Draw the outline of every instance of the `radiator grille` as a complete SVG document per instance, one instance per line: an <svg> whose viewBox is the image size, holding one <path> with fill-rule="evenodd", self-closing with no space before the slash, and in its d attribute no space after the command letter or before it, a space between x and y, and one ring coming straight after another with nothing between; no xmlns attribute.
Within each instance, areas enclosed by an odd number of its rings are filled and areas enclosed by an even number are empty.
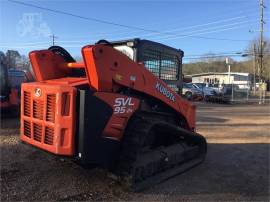
<svg viewBox="0 0 270 202"><path fill-rule="evenodd" d="M45 103L41 100L34 100L33 103L33 117L38 119L43 120L44 104Z"/></svg>
<svg viewBox="0 0 270 202"><path fill-rule="evenodd" d="M24 135L30 138L31 138L31 126L30 122L26 121L24 121Z"/></svg>
<svg viewBox="0 0 270 202"><path fill-rule="evenodd" d="M49 145L53 145L53 143L54 129L52 128L46 127L45 130L45 136L44 143Z"/></svg>
<svg viewBox="0 0 270 202"><path fill-rule="evenodd" d="M34 131L34 140L39 141L37 142L41 142L42 138L42 125L41 125L34 123L33 129Z"/></svg>
<svg viewBox="0 0 270 202"><path fill-rule="evenodd" d="M62 84L56 85L46 84L46 82L39 83L32 83L22 84L21 109L21 124L20 139L25 142L39 148L55 154L66 155L70 156L74 154L75 150L73 143L74 141L74 133L73 106L75 106L75 92L73 87Z"/></svg>
<svg viewBox="0 0 270 202"><path fill-rule="evenodd" d="M48 121L54 123L55 119L55 111L56 99L56 95L47 95L47 104L46 117L46 121Z"/></svg>
<svg viewBox="0 0 270 202"><path fill-rule="evenodd" d="M54 123L55 121L56 99L56 94L51 94L45 95L45 99L32 99L31 97L31 93L26 91L24 91L24 96L23 101L24 107L23 106L24 114L24 115L30 118L36 118L30 121L26 120L25 119L23 123L24 125L24 135L38 142L43 143L49 145L53 145L54 133L54 128L51 126L46 126L46 122L42 122L37 120L44 120L48 122ZM31 111L32 108L32 113Z"/></svg>
<svg viewBox="0 0 270 202"><path fill-rule="evenodd" d="M30 117L31 113L31 96L30 92L24 91L24 98L23 100L24 104L23 102L24 106L24 115Z"/></svg>

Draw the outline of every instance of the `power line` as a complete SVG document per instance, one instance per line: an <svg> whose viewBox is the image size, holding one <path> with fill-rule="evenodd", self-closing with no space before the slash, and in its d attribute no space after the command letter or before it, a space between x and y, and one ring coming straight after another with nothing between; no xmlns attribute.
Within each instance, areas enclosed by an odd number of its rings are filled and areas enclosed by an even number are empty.
<svg viewBox="0 0 270 202"><path fill-rule="evenodd" d="M209 25L215 24L219 24L223 22L227 22L232 21L238 19L247 18L247 16L235 16L237 17L233 17L225 19L215 21L201 24L194 25L185 27L176 28L169 30L169 32L176 31L186 30L199 27L203 27ZM251 16L253 16L252 14Z"/></svg>
<svg viewBox="0 0 270 202"><path fill-rule="evenodd" d="M139 30L149 32L156 33L164 35L175 36L175 34L165 32L161 32L157 30L148 29L140 27L127 25L122 24L109 21L102 20L97 18L87 17L71 13L54 9L49 8L35 5L33 4L22 2L15 0L7 0L10 2L26 6L31 7L37 8L43 10L49 11L55 13L66 15L74 17L85 20L96 22L104 24L107 24L120 27L131 29ZM196 38L213 40L217 40L236 41L242 41L244 40L236 39L215 38L211 37L193 36L183 35L184 38L184 36L187 37Z"/></svg>
<svg viewBox="0 0 270 202"><path fill-rule="evenodd" d="M251 52L245 51L229 51L227 52L213 53L211 52L202 54L198 54L186 55L185 53L185 57L198 56L204 56L211 55L209 56L216 55L220 55L235 54L240 54L238 55L243 54L247 54Z"/></svg>
<svg viewBox="0 0 270 202"><path fill-rule="evenodd" d="M219 30L212 30L218 28L227 27L231 25L237 25L241 24L250 23L250 21L242 21L244 22L239 22L227 24L219 26L208 28L202 29L195 31L188 32L184 33L184 35L189 35L193 33L195 34L197 34L195 33L200 34L201 31L214 31L216 32L221 31ZM73 41L67 40L63 40L65 41L57 41L60 43L85 43L83 42L87 43L90 41L88 40L77 40ZM138 36L140 37L144 37L147 35L133 35L129 36L129 38L138 37ZM176 34L175 38L177 36L181 36L181 38L183 34L178 34L180 35ZM119 37L115 38L110 40L113 40L111 41L119 39ZM163 39L163 37L159 37L161 38L153 38L156 39ZM223 29L221 30L222 32L223 30Z"/></svg>
<svg viewBox="0 0 270 202"><path fill-rule="evenodd" d="M190 37L204 34L221 32L224 31L235 29L238 29L246 26L247 25L229 27L226 26L229 26L229 24L227 25L219 26L207 29L204 29L187 33L183 34L177 34L173 37L163 37L155 38L150 37L154 40L161 40L161 41L165 40L169 40L173 39ZM66 40L68 41L60 41L58 42L67 43L88 43L89 41L90 40L84 41L79 41L81 40L75 41L70 41ZM147 36L145 35L132 35L128 37L131 38L141 38ZM250 23L247 21L248 22L232 23L236 25L239 24ZM226 27L228 28L220 29L212 30L219 27ZM110 41L116 40L120 38L118 37L116 38L111 38ZM239 40L245 42L249 41L251 40L246 40L242 39L244 40ZM201 31L206 31L209 30L208 32L203 32ZM233 39L231 39L231 41L236 41ZM223 39L227 41L229 40L227 39ZM220 37L219 40L222 40ZM251 24L247 24L249 25ZM239 41L238 39L237 41Z"/></svg>
<svg viewBox="0 0 270 202"><path fill-rule="evenodd" d="M233 20L244 18L248 18L254 15L255 15L255 13L251 15L250 15L251 13L248 14L251 16L245 15L230 17L228 17L224 19L220 20L221 19L217 20L218 17L215 17L215 21L205 22L207 23L200 24L190 25L192 26L174 28L173 30L169 30L172 31L178 31L183 30L190 29L198 27L201 27L213 24L218 24L222 22L235 21ZM130 30L129 32L120 32L119 34L119 30L113 30L115 31L110 31L110 33L106 32L100 33L101 32L92 34L94 33L85 34L84 36L73 37L73 38L82 39L86 39L86 37L85 35L96 36L101 36L102 34L102 37L108 35L112 34L113 33L117 33L117 35L130 34ZM151 22L151 24L146 24L147 26L150 25L160 24L164 24L164 22L160 23L160 21L156 22ZM135 31L137 32L132 32L132 34L137 33L144 32L142 31ZM152 34L145 35L143 36L153 35L157 35L152 33ZM248 11L254 11L254 7L253 9L249 9ZM168 24L169 23L166 23L166 27ZM242 11L241 13L243 13ZM213 18L211 19L213 20ZM175 24L174 22L173 24ZM172 23L171 24L172 26ZM145 24L144 25L145 27Z"/></svg>
<svg viewBox="0 0 270 202"><path fill-rule="evenodd" d="M201 29L195 31L191 31L183 33L185 35L191 36L189 35L191 34L195 34L196 36L196 33L201 33L203 31L215 31L215 29L220 30L217 28L229 27L230 29L230 26L235 25L245 24L247 23L256 22L257 20L255 21L245 21L232 23L223 25L221 25L213 27ZM182 36L180 33L178 36L182 37Z"/></svg>
<svg viewBox="0 0 270 202"><path fill-rule="evenodd" d="M218 58L231 57L246 57L243 55L255 56L253 55L257 56L260 54L255 53L257 54L251 53L253 52L249 52L247 53L236 53L222 54L218 54L207 56L208 55L203 55L196 57L185 57L182 59L194 59L198 60L203 59Z"/></svg>
<svg viewBox="0 0 270 202"><path fill-rule="evenodd" d="M218 32L230 30L237 29L244 27L246 26L245 25L239 26L238 26L222 29L207 32L203 32L190 35L183 36L179 35L175 37L170 37L159 39L163 41L166 40L178 39L180 38L193 37L199 35L212 33L216 33ZM229 41L239 41L246 42L251 40L238 40L230 39ZM221 40L228 41L228 39L223 39L219 38L219 40Z"/></svg>
<svg viewBox="0 0 270 202"><path fill-rule="evenodd" d="M232 17L221 20L200 24L184 27L180 27L168 30L165 31L168 32L168 33L174 31L187 30L192 29L198 27L203 27L209 25L222 23L220 22L226 22L233 21L239 19L245 18L248 16L235 16L237 17ZM139 35L142 31L130 32L120 32L119 34L119 30L116 31L108 33L96 34L93 36L101 36L101 34L103 38L105 34L105 36L109 36L113 33L117 34L117 36L125 34L131 34L135 35L135 34ZM143 36L146 37L146 36L161 35L157 33L151 33L147 34L144 34L139 36ZM75 38L80 38L82 39L84 37L77 37ZM94 35L90 34L88 35L92 36ZM84 39L86 38L85 36ZM209 27L208 29L210 29ZM196 31L198 31L197 29ZM171 34L173 34L172 32Z"/></svg>
<svg viewBox="0 0 270 202"><path fill-rule="evenodd" d="M15 46L22 46L39 47L34 45L46 45L49 43L46 41L39 41L37 42L21 43L22 44L12 45ZM95 42L95 40L91 39L87 40L74 40L76 41L68 40L63 40L59 41L58 39L58 43L86 43ZM244 22L239 22L227 24L219 26L213 27L210 28L197 30L198 31L203 31L215 29L215 28L226 27L230 25L233 25L242 24L250 21L242 21ZM9 44L11 43L0 43L0 47L9 47ZM55 38L59 38L54 35L50 35L50 36L52 39L52 44L56 43L55 42ZM196 31L191 31L193 32L184 33L187 34L193 33ZM116 40L119 38L114 38L116 39L112 39L112 40ZM214 30L217 31L219 30ZM78 46L79 48L79 45Z"/></svg>
<svg viewBox="0 0 270 202"><path fill-rule="evenodd" d="M93 40L75 41L70 41L66 40L68 41L58 41L58 43L67 43L71 45L65 45L65 47L81 47L83 44L88 43L94 42L97 40ZM197 35L209 33L215 33L224 31L228 30L237 29L243 27L243 26L237 26L233 27L232 27L224 29L220 29L207 32L198 33L194 34L195 35ZM29 44L29 46L26 45L28 44L20 44L16 46L32 47L42 47L40 46L34 46L40 44L40 45L44 44L44 45L49 43L47 42L38 42L37 44L33 43ZM181 35L178 35L174 37L163 38L159 38L159 40L163 41L164 40L169 40L179 38L185 38L185 37L194 36L192 35L187 35L184 37ZM10 47L7 45L0 45L0 47ZM118 39L120 38L116 38L114 39L110 39L110 41L113 41ZM240 40L246 42L250 40ZM227 42L227 39L223 39L226 40ZM73 44L73 45L70 44L74 43ZM232 40L234 41L233 38ZM19 48L21 47L17 47Z"/></svg>
<svg viewBox="0 0 270 202"><path fill-rule="evenodd" d="M232 9L226 10L227 14L228 12L231 13L231 11L238 11L238 12L234 14L240 14L241 12L241 16L228 17L228 15L225 16L224 14L222 15L221 16L226 17L228 18L222 19L217 20L217 18L221 18L220 17L220 15L217 17L216 15L215 19L216 20L212 22L212 21L204 23L205 24L200 24L188 26L183 28L184 27L173 28L175 29L169 31L178 30L183 30L197 27L204 26L208 25L213 24L230 21L236 20L234 19L248 18L255 15L255 14L259 14L257 12L252 14L253 13L249 11L254 11L254 8L251 8L243 11L247 12L247 11L249 12L247 16L247 14L243 15L244 12L241 10L239 13L239 9ZM168 24L167 22L163 22L157 21L159 22L153 22L145 24L144 25L144 26L155 25L160 25L166 23L165 25L167 26ZM122 34L126 33L128 34L131 32L127 32L119 33L119 30L114 30L113 33ZM105 32L101 34L104 35L110 34L107 32ZM85 36L80 36L82 37L75 37L78 38L85 38ZM176 23L174 22L175 23L171 23L168 25L173 25ZM220 14L220 12L221 11L216 12ZM213 20L214 20L214 18L210 19ZM92 35L92 33L88 34L91 35ZM138 32L137 30L136 34ZM98 34L100 34L99 32ZM96 35L95 33L94 35ZM250 15L251 14L253 15ZM177 22L178 24L178 21Z"/></svg>
<svg viewBox="0 0 270 202"><path fill-rule="evenodd" d="M246 23L250 23L251 21L247 20L249 21L236 22L228 24L215 26L216 27L211 27L203 28L198 30L194 30L182 33L176 34L173 36L168 37L168 40L171 37L176 38L177 35L177 39L179 35L181 39L183 36L183 38L196 36L196 34L190 35L191 33L195 33L201 31L205 31L214 29L222 27L228 27L226 26L241 24ZM170 30L166 30L167 33L170 32L172 33L172 31L177 30L183 30L190 29L192 27L202 27L208 24L216 24L215 22L207 23L199 25L192 26L184 28ZM219 37L219 40L223 40L238 41L250 41L248 40L244 40L224 39L220 39ZM145 37L147 36L159 35L161 34L147 34L145 35L141 35ZM165 37L160 36L156 36L159 38L153 38L157 40L159 39L163 39ZM219 22L221 22L220 20ZM254 20L253 22L255 22ZM206 34L205 32L204 34Z"/></svg>
<svg viewBox="0 0 270 202"><path fill-rule="evenodd" d="M230 57L240 56L241 57L243 56L240 54L223 54L221 55L216 55L206 56L206 55L198 57L184 57L184 59L200 59L215 58Z"/></svg>
<svg viewBox="0 0 270 202"><path fill-rule="evenodd" d="M248 23L252 22L256 22L254 21L244 21L240 22L236 22L228 24L222 25L217 26L208 28L201 29L194 31L187 32L182 34L174 34L182 37L182 35L187 35L201 31L213 30L214 29L218 28L227 27L231 25L236 25ZM88 40L69 40L57 41L60 43L82 43L84 42L88 43L90 39ZM145 34L139 35L141 34L134 35L133 33L133 35L129 32L125 33L130 35L127 37L131 38L136 37L134 38L150 36L151 36L155 34ZM119 35L117 38L111 39L109 40L115 40L119 39ZM108 34L110 33L106 34L104 35L110 35ZM233 19L237 19L235 18L230 18ZM213 24L211 23L206 23L209 24ZM124 33L119 33L122 34ZM158 37L157 39L159 39ZM249 41L248 39L247 41Z"/></svg>
<svg viewBox="0 0 270 202"><path fill-rule="evenodd" d="M49 42L47 41L39 41L37 42L30 42L19 44L19 46L22 45L27 45L25 46L30 45L35 45L42 44L40 45L45 44L49 44ZM1 47L9 47L7 46L11 43L10 42L6 43L2 43L1 41L0 46Z"/></svg>
<svg viewBox="0 0 270 202"><path fill-rule="evenodd" d="M146 29L141 27L126 25L109 21L102 20L97 18L89 17L87 17L71 13L54 9L49 8L45 7L38 6L33 4L22 2L14 0L7 0L13 3L24 5L30 7L38 8L39 9L48 11L60 14L67 15L78 18L86 20L88 20L104 24L114 25L115 26L122 27L130 29L134 29L144 31L157 33L164 34L166 34L156 30Z"/></svg>

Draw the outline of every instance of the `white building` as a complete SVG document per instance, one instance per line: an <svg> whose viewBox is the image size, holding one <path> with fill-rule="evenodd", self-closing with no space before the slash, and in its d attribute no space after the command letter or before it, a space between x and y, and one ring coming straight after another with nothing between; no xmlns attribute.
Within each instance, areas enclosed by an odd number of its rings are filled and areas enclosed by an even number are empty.
<svg viewBox="0 0 270 202"><path fill-rule="evenodd" d="M199 83L218 84L232 84L239 85L240 88L247 88L251 86L252 80L253 82L252 76L250 73L230 72L231 73L226 72L222 73L214 72L208 72L210 73L205 73L189 75L192 79L192 83Z"/></svg>

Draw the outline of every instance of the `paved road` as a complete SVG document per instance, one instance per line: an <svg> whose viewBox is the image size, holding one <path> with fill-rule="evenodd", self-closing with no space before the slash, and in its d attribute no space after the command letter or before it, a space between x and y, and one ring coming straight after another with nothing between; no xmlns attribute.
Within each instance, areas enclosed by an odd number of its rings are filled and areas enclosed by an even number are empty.
<svg viewBox="0 0 270 202"><path fill-rule="evenodd" d="M99 169L85 170L70 161L63 161L53 156L24 144L20 143L18 136L19 132L19 124L17 119L6 119L2 121L0 140L1 156L1 200L113 200L162 201L166 200L211 201L217 200L224 201L269 201L269 168L270 122L269 118L270 112L269 106L247 105L214 105L198 104L198 132L206 136L209 143L208 148L208 154L205 162L199 166L185 173L153 187L140 193L131 193L123 191L120 186L107 176L107 172Z"/></svg>
<svg viewBox="0 0 270 202"><path fill-rule="evenodd" d="M135 197L135 199L152 200L174 200L209 201L270 201L270 195L269 191L270 187L269 168L270 146L270 110L269 106L248 105L212 105L198 104L197 131L205 136L209 142L208 147L208 154L205 162L199 166L185 173L154 187Z"/></svg>

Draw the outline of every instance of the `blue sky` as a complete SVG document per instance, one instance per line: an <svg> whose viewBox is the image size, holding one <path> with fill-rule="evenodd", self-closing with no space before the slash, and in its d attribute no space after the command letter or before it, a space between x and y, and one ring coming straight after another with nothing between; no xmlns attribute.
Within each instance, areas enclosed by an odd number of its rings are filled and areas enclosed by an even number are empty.
<svg viewBox="0 0 270 202"><path fill-rule="evenodd" d="M258 0L200 0L156 1L142 1L144 0L132 1L123 0L115 1L73 1L69 0L45 1L21 1L39 6L62 11L89 18L94 18L115 23L137 27L149 30L156 30L163 33L155 33L147 31L132 29L101 23L43 10L14 3L7 0L0 0L0 50L5 51L9 49L17 49L23 54L27 54L30 50L48 48L51 44L50 34L56 35L56 44L64 47L71 52L72 56L78 56L83 45L90 44L100 39L115 40L131 38L137 37L157 41L184 50L186 58L194 57L208 53L229 53L241 51L247 48L249 41L259 35L259 6ZM265 5L269 7L265 9L265 36L269 38L270 0L265 0ZM197 37L202 37L239 40L240 41L220 40L213 40Z"/></svg>

